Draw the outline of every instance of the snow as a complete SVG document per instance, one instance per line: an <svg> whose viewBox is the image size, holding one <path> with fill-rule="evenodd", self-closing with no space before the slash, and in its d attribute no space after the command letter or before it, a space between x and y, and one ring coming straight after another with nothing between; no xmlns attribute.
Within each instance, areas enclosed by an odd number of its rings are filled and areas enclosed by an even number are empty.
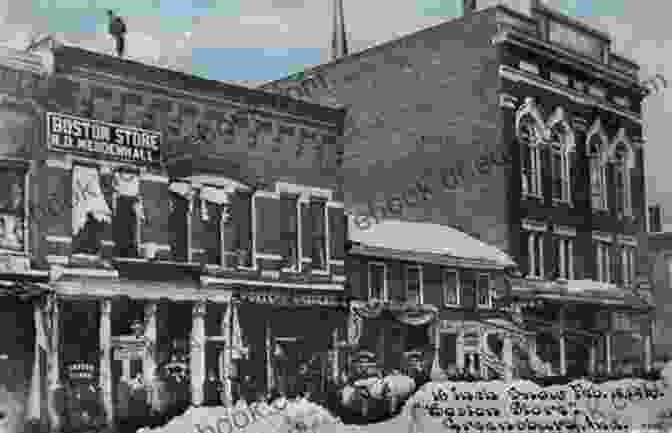
<svg viewBox="0 0 672 433"><path fill-rule="evenodd" d="M502 267L515 266L515 262L508 254L493 246L485 243L461 231L449 226L430 223L422 223L388 219L379 222L364 230L359 228L354 222L353 218L349 218L349 240L360 243L366 246L421 253L428 253L466 259L487 260L495 262Z"/></svg>

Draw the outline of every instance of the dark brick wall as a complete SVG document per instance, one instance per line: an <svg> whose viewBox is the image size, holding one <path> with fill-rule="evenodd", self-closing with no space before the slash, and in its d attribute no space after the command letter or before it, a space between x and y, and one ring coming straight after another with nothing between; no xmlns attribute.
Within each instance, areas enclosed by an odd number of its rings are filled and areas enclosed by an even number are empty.
<svg viewBox="0 0 672 433"><path fill-rule="evenodd" d="M377 201L385 207L385 200L399 198L424 175L433 197L414 206L404 206L402 216L411 220L457 225L504 249L508 246L506 203L506 171L501 167L494 168L490 175L470 176L459 188L445 188L441 178L462 160L466 169L483 154L500 151L498 144L499 129L497 51L489 39L496 32L493 10L489 10L452 21L317 68L318 77L307 85L312 101L341 104L349 109L346 123L344 179L347 205L365 212L369 201ZM269 87L288 88L297 84L287 80L274 83Z"/></svg>
<svg viewBox="0 0 672 433"><path fill-rule="evenodd" d="M642 266L646 256L645 221L645 205L643 149L636 149L636 167L631 171L633 218L619 218L613 211L603 212L593 212L590 207L590 192L589 161L586 157L585 139L587 131L599 116L609 140L613 140L619 128L624 127L631 138L641 137L642 129L640 125L622 116L595 106L577 103L569 98L524 82L513 82L502 78L502 92L515 96L520 106L526 97L533 97L546 120L558 106L562 106L574 128L577 142L575 163L576 175L572 185L572 196L573 206L553 203L551 196L551 176L543 178L544 201L522 198L520 194L520 158L513 125L515 109L503 108L504 123L503 128L503 139L514 155L513 168L517 174L510 182L511 196L509 212L511 220L511 238L519 244L511 250L525 269L527 244L520 244L520 219L530 218L554 224L573 227L578 231L574 249L576 258L574 270L576 278L595 278L595 255L591 240L592 230L615 234L635 235L639 240L638 266ZM540 66L540 77L549 80L550 71L562 73L570 77L570 86L576 80L595 85L597 79L540 57L532 57L519 48L502 49L502 63L517 68L520 60L528 61ZM606 86L608 90L608 95L627 96L633 101L632 110L638 110L641 104L637 96L627 90ZM550 173L550 161L548 153L542 153L542 164L546 173ZM546 271L554 268L554 258L546 253ZM552 236L548 233L545 244L545 251L550 251ZM614 191L612 182L608 187L609 201L613 203ZM581 130L580 123L585 123L585 129ZM584 122L575 122L576 117Z"/></svg>

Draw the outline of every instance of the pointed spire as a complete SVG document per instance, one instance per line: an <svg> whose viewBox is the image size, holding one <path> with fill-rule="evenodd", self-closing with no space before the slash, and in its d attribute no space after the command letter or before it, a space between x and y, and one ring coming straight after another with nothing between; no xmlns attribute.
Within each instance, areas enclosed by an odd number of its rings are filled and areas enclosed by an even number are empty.
<svg viewBox="0 0 672 433"><path fill-rule="evenodd" d="M343 6L343 0L333 0L334 4L333 24L332 45L332 55L331 61L348 55L347 38L345 28Z"/></svg>

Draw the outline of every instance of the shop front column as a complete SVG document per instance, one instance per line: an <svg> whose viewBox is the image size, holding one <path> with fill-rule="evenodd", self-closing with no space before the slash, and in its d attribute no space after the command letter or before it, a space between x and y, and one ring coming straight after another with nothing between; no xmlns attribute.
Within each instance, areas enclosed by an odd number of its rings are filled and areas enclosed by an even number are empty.
<svg viewBox="0 0 672 433"><path fill-rule="evenodd" d="M56 409L56 397L57 391L61 388L60 377L60 359L59 355L60 345L60 302L57 298L53 298L51 304L51 335L49 361L48 365L49 389L49 414L52 431L58 430L61 426L60 417Z"/></svg>
<svg viewBox="0 0 672 433"><path fill-rule="evenodd" d="M154 302L146 302L144 310L144 319L145 321L144 336L146 346L143 361L143 377L146 384L154 383L153 382L156 372L156 355L157 331L157 304Z"/></svg>
<svg viewBox="0 0 672 433"><path fill-rule="evenodd" d="M595 374L596 372L597 350L596 345L597 347L597 342L593 339L589 348L589 373L591 374Z"/></svg>
<svg viewBox="0 0 672 433"><path fill-rule="evenodd" d="M332 348L333 352L332 373L332 379L334 383L338 383L340 375L340 364L339 359L340 355L339 344L339 332L338 328L335 328L332 333Z"/></svg>
<svg viewBox="0 0 672 433"><path fill-rule="evenodd" d="M504 336L502 352L503 356L504 370L504 381L508 383L513 380L513 371L514 367L513 362L513 342L512 337L508 332Z"/></svg>
<svg viewBox="0 0 672 433"><path fill-rule="evenodd" d="M611 374L612 372L612 335L610 331L605 334L605 341L606 363L606 370L607 374Z"/></svg>
<svg viewBox="0 0 672 433"><path fill-rule="evenodd" d="M560 351L560 373L563 377L567 375L566 354L566 349L565 326L565 309L562 305L559 311L560 333L559 341Z"/></svg>
<svg viewBox="0 0 672 433"><path fill-rule="evenodd" d="M104 299L100 301L100 327L99 331L100 345L100 374L99 379L102 392L103 404L108 425L112 425L114 421L114 408L113 399L111 363L112 341L111 319L112 301L108 299Z"/></svg>
<svg viewBox="0 0 672 433"><path fill-rule="evenodd" d="M648 325L646 328L644 342L644 368L646 372L650 372L652 368L653 360L653 343L652 339L653 331L653 320L650 319Z"/></svg>
<svg viewBox="0 0 672 433"><path fill-rule="evenodd" d="M266 319L265 328L265 339L266 361L266 374L267 392L274 388L274 380L273 357L273 338L271 332L272 330L270 317Z"/></svg>
<svg viewBox="0 0 672 433"><path fill-rule="evenodd" d="M204 400L203 387L205 380L206 354L205 350L206 340L205 322L206 306L205 302L199 301L194 304L192 310L192 324L190 362L190 368L191 374L190 379L192 394L191 398L193 406L201 406Z"/></svg>
<svg viewBox="0 0 672 433"><path fill-rule="evenodd" d="M456 350L457 368L461 371L463 371L465 367L464 358L465 357L464 350L464 343L463 332L458 328L457 336L456 341L457 339Z"/></svg>

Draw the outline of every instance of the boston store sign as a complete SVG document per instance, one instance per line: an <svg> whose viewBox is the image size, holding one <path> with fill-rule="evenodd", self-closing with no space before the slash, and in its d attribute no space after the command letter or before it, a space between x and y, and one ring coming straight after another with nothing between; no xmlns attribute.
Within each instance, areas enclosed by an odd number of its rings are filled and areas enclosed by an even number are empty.
<svg viewBox="0 0 672 433"><path fill-rule="evenodd" d="M125 162L142 163L160 163L161 132L144 130L133 127L118 125L51 112L47 115L47 142L50 150L55 150L81 154L82 156L101 157Z"/></svg>

